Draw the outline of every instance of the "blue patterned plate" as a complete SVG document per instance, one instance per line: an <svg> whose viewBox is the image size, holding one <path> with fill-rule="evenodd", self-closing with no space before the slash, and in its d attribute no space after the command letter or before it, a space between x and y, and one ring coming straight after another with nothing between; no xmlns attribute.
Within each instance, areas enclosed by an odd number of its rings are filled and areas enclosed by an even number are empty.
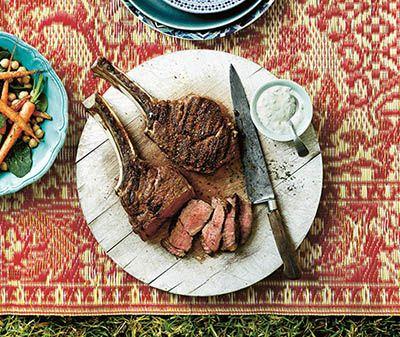
<svg viewBox="0 0 400 337"><path fill-rule="evenodd" d="M184 11L193 13L202 14L215 13L228 10L240 4L246 0L164 0L164 1L177 8Z"/></svg>
<svg viewBox="0 0 400 337"><path fill-rule="evenodd" d="M243 4L236 7L223 13L215 14L204 14L202 15L186 12L176 8L163 1L157 0L129 0L129 2L146 16L156 22L173 28L185 30L196 31L215 29L233 23L252 11L262 0L246 0Z"/></svg>
<svg viewBox="0 0 400 337"><path fill-rule="evenodd" d="M255 21L265 13L271 6L275 0L262 0L260 4L249 13L235 22L225 26L213 29L194 31L191 30L174 28L168 25L163 24L147 16L131 2L128 0L121 0L132 13L140 19L143 23L156 30L164 34L182 39L193 40L208 40L221 37L224 37L234 33L246 27Z"/></svg>
<svg viewBox="0 0 400 337"><path fill-rule="evenodd" d="M45 136L37 148L33 149L32 153L33 165L31 171L21 179L8 172L0 172L0 195L13 193L38 180L49 170L62 147L66 136L68 121L68 101L66 92L60 80L48 62L36 49L10 34L2 32L0 32L0 46L11 51L16 43L15 59L28 69L39 69L44 70L43 74L47 79L47 83L44 91L48 100L48 108L47 112L52 116L53 120L44 122L41 126L45 132Z"/></svg>

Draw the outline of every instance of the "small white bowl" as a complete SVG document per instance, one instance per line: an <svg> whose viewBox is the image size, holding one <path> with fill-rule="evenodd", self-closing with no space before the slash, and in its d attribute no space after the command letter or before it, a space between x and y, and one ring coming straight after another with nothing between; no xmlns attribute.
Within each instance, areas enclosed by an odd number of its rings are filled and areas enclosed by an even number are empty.
<svg viewBox="0 0 400 337"><path fill-rule="evenodd" d="M278 86L282 86L287 87L293 90L295 96L299 103L303 105L304 109L304 117L298 125L295 125L296 131L299 136L304 133L310 124L312 119L313 111L312 103L310 98L306 91L298 84L292 81L288 80L273 80L259 87L253 97L251 104L251 117L253 122L259 131L266 136L271 139L284 142L293 140L293 133L279 133L267 128L263 124L260 120L257 111L257 103L261 95L267 90L273 87Z"/></svg>

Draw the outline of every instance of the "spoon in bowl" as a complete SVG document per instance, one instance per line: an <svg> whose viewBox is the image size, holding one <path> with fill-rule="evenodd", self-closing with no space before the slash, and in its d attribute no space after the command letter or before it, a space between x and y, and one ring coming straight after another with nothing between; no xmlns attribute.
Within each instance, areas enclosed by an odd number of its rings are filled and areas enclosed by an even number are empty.
<svg viewBox="0 0 400 337"><path fill-rule="evenodd" d="M297 152L299 156L300 157L304 157L308 155L309 153L309 151L303 142L298 135L291 119L290 119L287 121L288 125L289 125L294 137L293 141ZM297 112L299 108L299 104L297 98L298 97L292 96L295 98L296 104L296 108L295 112L292 116L297 113Z"/></svg>

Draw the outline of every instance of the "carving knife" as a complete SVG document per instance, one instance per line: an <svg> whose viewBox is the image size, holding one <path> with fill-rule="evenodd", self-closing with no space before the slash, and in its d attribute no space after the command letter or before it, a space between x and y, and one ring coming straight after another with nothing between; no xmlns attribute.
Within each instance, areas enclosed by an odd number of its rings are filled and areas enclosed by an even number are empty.
<svg viewBox="0 0 400 337"><path fill-rule="evenodd" d="M266 204L268 207L268 215L272 230L284 267L284 274L291 279L297 279L301 277L301 271L297 261L295 247L287 229L282 220L269 177L266 164L256 129L251 119L249 103L242 83L233 65L230 65L230 78L231 94L233 105L236 124L242 140L242 151L241 156L245 178L247 193L252 204Z"/></svg>

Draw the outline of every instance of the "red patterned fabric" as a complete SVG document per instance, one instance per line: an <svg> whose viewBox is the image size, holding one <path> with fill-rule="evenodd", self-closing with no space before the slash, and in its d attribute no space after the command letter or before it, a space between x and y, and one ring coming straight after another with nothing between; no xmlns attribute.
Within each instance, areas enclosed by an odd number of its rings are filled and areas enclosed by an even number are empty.
<svg viewBox="0 0 400 337"><path fill-rule="evenodd" d="M56 1L2 0L0 6L0 29L16 34L35 47L49 59L65 85L70 98L70 125L65 146L52 169L41 181L14 195L0 197L0 313L44 314L191 313L250 313L333 314L400 314L400 230L399 173L400 133L399 52L400 2L395 0L326 0L276 1L273 7L262 19L234 36L207 42L189 42L166 37L146 27L130 14L119 1L77 0ZM305 87L312 97L314 106L314 124L318 132L324 160L324 190L319 212L311 231L301 246L299 254L305 272L302 280L294 282L283 279L280 272L243 291L217 298L193 298L177 296L156 290L137 281L115 265L104 253L92 236L79 207L76 190L74 161L80 133L86 118L78 102L101 85L89 72L89 65L99 55L106 55L125 70L151 58L171 51L195 48L206 48L228 51L258 62L280 77L293 79Z"/></svg>

